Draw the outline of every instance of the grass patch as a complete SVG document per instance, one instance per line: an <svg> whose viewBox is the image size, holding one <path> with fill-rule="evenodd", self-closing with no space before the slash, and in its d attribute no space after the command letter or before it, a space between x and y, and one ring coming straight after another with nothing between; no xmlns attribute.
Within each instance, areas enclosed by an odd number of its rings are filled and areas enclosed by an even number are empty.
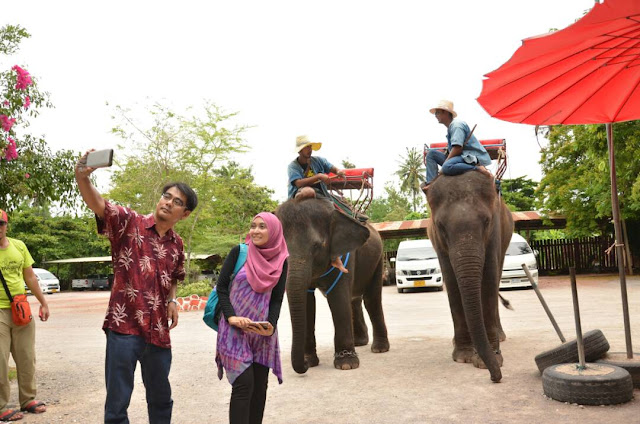
<svg viewBox="0 0 640 424"><path fill-rule="evenodd" d="M9 378L10 381L15 380L17 377L17 372L15 367L10 367L9 370L8 374Z"/></svg>

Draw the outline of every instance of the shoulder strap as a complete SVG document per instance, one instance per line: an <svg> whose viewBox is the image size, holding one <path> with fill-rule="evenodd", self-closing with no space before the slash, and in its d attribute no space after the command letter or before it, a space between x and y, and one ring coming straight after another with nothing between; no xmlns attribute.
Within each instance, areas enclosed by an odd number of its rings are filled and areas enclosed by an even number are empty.
<svg viewBox="0 0 640 424"><path fill-rule="evenodd" d="M248 245L244 243L240 243L242 244L239 244L239 254L237 259L236 262L233 273L233 278L236 275L245 263L246 261L248 249Z"/></svg>
<svg viewBox="0 0 640 424"><path fill-rule="evenodd" d="M0 271L0 278L2 282L3 286L8 298L11 303L13 302L13 298L9 290L6 282L1 270Z"/></svg>

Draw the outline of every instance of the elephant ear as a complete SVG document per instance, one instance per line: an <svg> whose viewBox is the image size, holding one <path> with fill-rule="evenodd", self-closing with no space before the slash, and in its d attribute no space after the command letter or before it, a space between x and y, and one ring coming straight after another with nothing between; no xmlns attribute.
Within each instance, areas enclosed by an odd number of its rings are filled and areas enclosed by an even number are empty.
<svg viewBox="0 0 640 424"><path fill-rule="evenodd" d="M331 216L331 231L330 254L331 258L341 256L362 246L369 238L370 232L368 228L341 212L334 210Z"/></svg>

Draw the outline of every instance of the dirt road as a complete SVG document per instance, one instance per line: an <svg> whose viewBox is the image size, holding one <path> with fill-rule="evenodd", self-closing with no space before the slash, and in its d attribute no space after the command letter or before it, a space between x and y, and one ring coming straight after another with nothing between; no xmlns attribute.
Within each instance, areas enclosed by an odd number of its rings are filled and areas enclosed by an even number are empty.
<svg viewBox="0 0 640 424"><path fill-rule="evenodd" d="M288 309L285 300L280 323L284 384L271 377L264 423L273 423L561 423L638 422L640 391L636 390L634 401L618 406L594 407L564 404L543 397L541 379L534 361L534 355L559 345L559 340L532 290L502 292L515 306L515 311L500 310L508 340L501 345L504 358L503 379L499 384L490 383L488 371L451 361L452 324L445 291L397 294L395 287L384 287L383 299L391 344L389 353L373 354L368 347L358 348L361 364L358 370L340 371L332 367L333 330L326 301L320 297L318 312L318 351L321 363L303 375L295 374L290 365L291 328ZM108 298L105 292L55 294L48 297L52 315L48 323L37 322L37 341L39 398L47 402L49 410L40 416L27 415L22 423L101 423L105 393L103 376L105 339L101 326ZM227 422L230 387L226 380L218 381L214 362L215 333L202 323L200 312L181 313L179 325L172 333L173 363L171 375L174 402L173 423L184 424ZM611 344L611 351L625 351L619 284L615 276L578 276L583 331L600 328ZM541 289L567 339L575 338L570 287L567 277L541 279ZM640 277L628 277L632 335L636 345L640 344ZM142 382L138 371L129 413L132 424L148 422ZM17 403L17 385L12 382L12 404Z"/></svg>

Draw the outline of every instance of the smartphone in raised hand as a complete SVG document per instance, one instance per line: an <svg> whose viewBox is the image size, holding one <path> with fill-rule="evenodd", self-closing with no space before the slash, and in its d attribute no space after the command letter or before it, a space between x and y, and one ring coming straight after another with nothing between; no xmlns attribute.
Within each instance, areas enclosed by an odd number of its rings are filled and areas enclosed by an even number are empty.
<svg viewBox="0 0 640 424"><path fill-rule="evenodd" d="M94 151L90 152L87 156L86 165L88 167L95 168L108 167L112 166L113 153L113 149L106 149L104 150Z"/></svg>

